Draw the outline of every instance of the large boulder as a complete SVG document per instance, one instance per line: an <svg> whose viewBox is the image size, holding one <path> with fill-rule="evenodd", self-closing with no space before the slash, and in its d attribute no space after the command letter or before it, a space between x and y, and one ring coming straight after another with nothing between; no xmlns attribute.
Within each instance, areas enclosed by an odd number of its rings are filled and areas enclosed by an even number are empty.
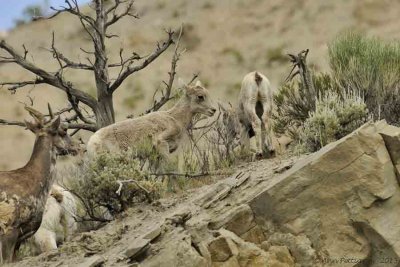
<svg viewBox="0 0 400 267"><path fill-rule="evenodd" d="M355 266L361 262L369 266L382 266L382 260L389 259L385 266L396 266L400 258L400 214L398 210L400 206L400 194L399 185L396 178L396 170L392 161L394 157L396 168L398 164L400 145L399 138L400 128L389 126L384 122L366 124L351 134L336 142L329 144L318 152L311 155L298 163L285 173L271 179L263 191L251 200L249 204L254 213L256 222L262 225L267 221L272 222L277 228L277 232L288 233L295 236L304 235L310 240L318 254L308 266L323 265L327 263L337 266ZM390 140L387 146L384 141Z"/></svg>

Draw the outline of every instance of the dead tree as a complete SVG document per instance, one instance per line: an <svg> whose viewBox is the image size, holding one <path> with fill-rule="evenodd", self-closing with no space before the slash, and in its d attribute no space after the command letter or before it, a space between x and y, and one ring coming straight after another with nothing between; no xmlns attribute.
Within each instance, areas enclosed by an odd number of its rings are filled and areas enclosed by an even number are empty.
<svg viewBox="0 0 400 267"><path fill-rule="evenodd" d="M91 6L95 11L95 16L91 16L82 12L76 0L65 0L66 6L58 8L51 7L55 12L49 19L53 18L62 13L68 13L78 18L83 28L90 37L93 47L93 51L87 51L81 48L82 53L87 54L87 63L78 62L68 58L56 48L54 32L49 50L59 65L59 70L55 72L48 71L36 65L27 58L28 51L23 44L23 54L19 52L4 40L0 40L0 50L5 51L5 56L0 55L0 63L13 63L36 75L36 79L29 81L6 82L0 83L1 86L7 86L11 93L22 87L40 84L47 84L66 93L71 106L64 111L74 111L75 115L68 119L70 129L82 129L94 132L99 129L115 122L113 99L113 94L129 76L145 68L155 60L174 43L173 38L174 32L168 29L166 40L158 44L153 52L147 56L141 56L134 52L128 57L124 57L122 47L120 51L120 61L113 63L109 62L105 42L107 38L119 37L108 32L109 28L124 17L129 16L138 20L139 16L132 11L134 0L115 0L111 1L99 0L93 0ZM97 90L97 97L93 97L66 79L62 73L67 68L93 72ZM112 79L109 75L109 68L120 68L118 76ZM93 119L82 111L82 106L88 106L93 113ZM3 120L1 124L11 124ZM10 122L14 125L19 125L18 123ZM175 74L171 72L172 79Z"/></svg>
<svg viewBox="0 0 400 267"><path fill-rule="evenodd" d="M309 95L307 96L311 99L316 97L316 92L310 71L307 65L306 59L309 52L309 49L305 49L300 52L297 56L292 54L287 54L290 58L291 63L293 63L293 66L291 71L285 81L289 81L293 79L296 75L300 75L301 81ZM297 71L293 72L294 71L297 66Z"/></svg>

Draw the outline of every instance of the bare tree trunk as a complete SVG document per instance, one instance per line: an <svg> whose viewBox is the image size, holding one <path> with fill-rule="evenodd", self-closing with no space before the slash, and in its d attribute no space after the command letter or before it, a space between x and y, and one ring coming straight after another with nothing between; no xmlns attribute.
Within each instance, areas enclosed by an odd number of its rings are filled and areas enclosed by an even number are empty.
<svg viewBox="0 0 400 267"><path fill-rule="evenodd" d="M98 103L96 109L95 108L96 122L97 126L99 129L114 123L115 121L115 116L113 103L112 98L112 94L100 94L98 98Z"/></svg>
<svg viewBox="0 0 400 267"><path fill-rule="evenodd" d="M108 60L106 50L105 44L106 28L105 24L107 20L106 12L104 6L104 0L96 0L96 19L95 23L97 32L93 34L98 41L94 42L95 56L94 72L97 90L98 105L95 111L96 117L96 122L98 129L109 125L115 122L115 117L113 103L112 98L112 94L109 90L109 84L110 84L108 71L107 60Z"/></svg>

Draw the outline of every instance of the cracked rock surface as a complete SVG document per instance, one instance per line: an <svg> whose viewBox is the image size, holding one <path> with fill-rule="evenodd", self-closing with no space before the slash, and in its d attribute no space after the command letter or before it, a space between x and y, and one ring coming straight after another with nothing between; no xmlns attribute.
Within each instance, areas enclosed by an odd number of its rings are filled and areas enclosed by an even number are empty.
<svg viewBox="0 0 400 267"><path fill-rule="evenodd" d="M214 184L191 190L183 195L162 200L152 205L140 205L131 209L124 217L111 223L102 229L75 237L71 242L65 244L56 255L45 254L14 264L14 266L75 266L86 263L81 266L157 266L202 267L207 266L246 267L269 266L273 267L296 266L398 266L400 254L400 190L398 181L400 161L400 129L381 121L376 123L367 123L351 134L313 154L299 158L263 160L237 167L238 173Z"/></svg>

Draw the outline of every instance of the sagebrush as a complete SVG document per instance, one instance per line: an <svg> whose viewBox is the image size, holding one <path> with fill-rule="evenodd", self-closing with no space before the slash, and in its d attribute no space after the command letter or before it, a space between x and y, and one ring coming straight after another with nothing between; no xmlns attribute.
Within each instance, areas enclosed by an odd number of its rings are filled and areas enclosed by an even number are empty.
<svg viewBox="0 0 400 267"><path fill-rule="evenodd" d="M348 31L341 34L333 41L329 45L329 59L333 77L337 80L340 86L348 90L357 91L362 93L370 113L374 119L385 119L392 124L399 125L400 117L400 99L399 95L400 81L400 41L387 42L374 37L367 37L360 33L352 31Z"/></svg>
<svg viewBox="0 0 400 267"><path fill-rule="evenodd" d="M104 153L93 159L86 160L79 166L69 170L61 175L68 178L68 182L64 183L65 188L79 199L83 208L84 214L80 216L82 221L92 220L97 221L107 221L112 219L115 215L124 211L135 202L150 201L158 197L161 193L163 187L160 179L151 175L150 171L155 168L159 164L160 158L154 150L148 148L146 144L137 149L125 151L119 154Z"/></svg>
<svg viewBox="0 0 400 267"><path fill-rule="evenodd" d="M315 111L310 112L309 116L305 121L299 134L301 142L306 151L315 151L321 148L327 144L343 137L355 130L368 120L368 111L362 96L358 93L350 91L340 93L330 92L320 97L316 101L316 107Z"/></svg>

